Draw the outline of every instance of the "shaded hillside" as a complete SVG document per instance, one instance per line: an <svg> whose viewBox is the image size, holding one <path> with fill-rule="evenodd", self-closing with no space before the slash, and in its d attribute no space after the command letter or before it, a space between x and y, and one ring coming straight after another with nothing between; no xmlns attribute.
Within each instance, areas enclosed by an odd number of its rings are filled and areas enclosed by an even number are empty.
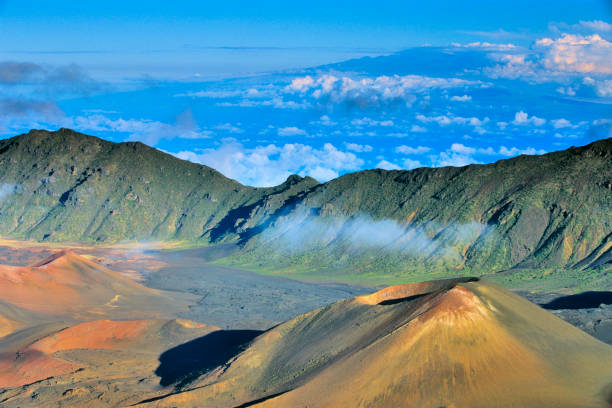
<svg viewBox="0 0 612 408"><path fill-rule="evenodd" d="M472 277L390 287L372 294L342 301L295 318L260 335L242 352L216 368L203 365L198 379L178 392L160 394L143 402L142 406L221 407L429 407L605 407L612 399L612 347L600 342L522 298L496 285Z"/></svg>
<svg viewBox="0 0 612 408"><path fill-rule="evenodd" d="M38 130L0 142L0 234L6 237L40 240L105 242L137 239L146 240L222 240L227 230L240 231L243 219L258 220L282 205L290 197L314 185L316 181L295 176L276 188L258 189L246 187L208 167L184 161L139 143L113 143L65 129L54 132ZM265 208L263 212L244 212L256 203Z"/></svg>
<svg viewBox="0 0 612 408"><path fill-rule="evenodd" d="M318 262L329 266L344 262L364 271L364 264L377 258L376 267L397 271L407 264L412 267L453 269L458 268L493 271L514 268L530 269L552 267L575 268L608 268L612 263L612 138L585 146L539 156L521 156L487 165L472 165L464 167L422 168L410 171L370 170L349 174L313 188L297 206L289 208L268 230L247 246L252 251L240 260L255 265L272 253L279 253L274 261L277 268L290 270L301 263ZM312 244L307 251L287 244L296 239ZM380 220L395 220L392 225ZM297 256L300 262L291 262Z"/></svg>
<svg viewBox="0 0 612 408"><path fill-rule="evenodd" d="M35 131L0 142L0 235L13 238L56 241L115 242L125 240L181 240L205 244L232 241L244 243L243 252L232 261L254 269L265 268L283 272L300 270L308 275L314 270L350 269L352 274L389 272L403 277L408 271L425 270L443 275L497 271L513 268L529 270L549 268L609 270L612 258L612 139L540 156L521 156L491 164L461 167L423 168L407 171L368 170L349 174L321 185L311 178L292 176L280 186L269 188L251 188L240 184L207 167L184 161L139 143L112 143L64 129L55 132Z"/></svg>

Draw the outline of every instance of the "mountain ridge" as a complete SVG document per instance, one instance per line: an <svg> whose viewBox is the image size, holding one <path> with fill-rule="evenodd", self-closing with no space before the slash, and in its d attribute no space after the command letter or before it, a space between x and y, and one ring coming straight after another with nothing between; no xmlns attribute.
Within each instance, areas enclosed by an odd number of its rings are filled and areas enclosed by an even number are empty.
<svg viewBox="0 0 612 408"><path fill-rule="evenodd" d="M63 128L55 132L36 130L0 142L0 178L3 194L0 198L0 236L38 241L99 243L146 240L195 242L204 245L237 241L243 248L237 262L247 265L271 264L275 270L290 270L304 264L351 267L359 274L382 266L388 270L425 269L491 271L543 268L608 269L612 262L612 138L543 155L523 155L490 164L407 170L366 170L347 174L325 183L294 175L278 186L265 188L247 187L206 166L184 161L138 142L114 143ZM363 220L384 233L383 222L400 231L400 241L420 239L423 247L394 250L394 242L384 247L357 245L346 230L358 229ZM286 249L286 240L298 231L314 231L313 247ZM380 258L382 252L384 260L365 265L363 258ZM319 230L328 223L339 226L334 230Z"/></svg>

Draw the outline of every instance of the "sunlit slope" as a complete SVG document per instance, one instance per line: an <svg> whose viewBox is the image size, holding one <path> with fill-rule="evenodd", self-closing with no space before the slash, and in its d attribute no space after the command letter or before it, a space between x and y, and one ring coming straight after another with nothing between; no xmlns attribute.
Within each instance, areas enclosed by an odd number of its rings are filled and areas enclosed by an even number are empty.
<svg viewBox="0 0 612 408"><path fill-rule="evenodd" d="M246 406L280 407L609 407L612 379L612 347L598 341L529 302L489 282L460 279L420 284L395 286L370 295L339 302L293 319L261 335L240 355L223 367L200 378L187 390L150 403L155 406L231 407Z"/></svg>
<svg viewBox="0 0 612 408"><path fill-rule="evenodd" d="M262 219L280 207L290 198L316 184L316 180L294 176L281 186L257 189L244 186L208 167L185 161L140 143L114 143L65 129L54 132L37 130L5 140L0 140L0 236L14 238L50 241L111 242L140 239L208 241L223 239L230 224L233 233L249 218L245 228ZM259 206L261 211L250 211ZM229 213L239 208L245 210ZM242 223L235 222L242 217Z"/></svg>
<svg viewBox="0 0 612 408"><path fill-rule="evenodd" d="M292 176L278 187L254 188L241 185L208 167L186 161L139 143L114 143L65 129L54 132L36 130L0 142L0 233L1 237L56 242L120 242L126 240L183 241L203 244L235 241L248 244L238 263L256 268L261 265L281 271L326 269L326 274L338 269L361 273L399 273L436 268L448 275L457 268L476 273L517 268L557 268L609 270L612 264L612 139L599 140L589 145L543 155L521 156L485 165L416 169L409 171L366 170L348 174L323 184L307 177ZM412 251L383 251L378 247L365 249L337 233L319 234L309 221L339 224L338 231L344 231L342 223L361 217L376 221L387 220L416 233L423 245ZM284 237L274 240L275 230L314 231L314 236L324 238L319 246L302 251L288 250ZM309 215L305 223L301 214Z"/></svg>
<svg viewBox="0 0 612 408"><path fill-rule="evenodd" d="M10 332L9 327L15 328L43 321L66 319L86 320L102 316L124 317L162 317L187 307L187 296L170 294L146 287L91 261L87 257L68 251L61 251L45 260L32 266L23 267L0 265L0 323L0 327L6 334Z"/></svg>
<svg viewBox="0 0 612 408"><path fill-rule="evenodd" d="M183 320L132 320L120 321L98 320L79 324L59 330L55 329L33 340L25 340L18 344L7 345L0 338L0 346L4 350L0 355L0 404L4 407L46 407L59 406L82 407L105 407L126 406L141 400L142 396L154 392L158 387L159 379L155 374L159 356L163 351L176 345L215 331L215 327Z"/></svg>
<svg viewBox="0 0 612 408"><path fill-rule="evenodd" d="M581 147L535 156L522 156L485 165L472 165L464 167L422 168L409 171L369 170L348 174L312 189L296 207L288 209L272 226L277 228L253 238L248 248L251 252L241 259L245 265L265 262L282 271L304 268L309 264L332 271L335 266L348 266L355 272L398 272L404 269L461 268L476 272L504 270L510 268L611 268L612 261L612 138ZM367 245L367 239L352 240L342 233L348 228L355 227L355 215L370 220L394 220L396 227L416 234L416 245ZM296 236L303 238L316 241L305 251L290 246ZM339 220L345 220L344 228L328 228ZM380 223L371 229L382 230L389 226ZM316 231L309 236L309 229Z"/></svg>

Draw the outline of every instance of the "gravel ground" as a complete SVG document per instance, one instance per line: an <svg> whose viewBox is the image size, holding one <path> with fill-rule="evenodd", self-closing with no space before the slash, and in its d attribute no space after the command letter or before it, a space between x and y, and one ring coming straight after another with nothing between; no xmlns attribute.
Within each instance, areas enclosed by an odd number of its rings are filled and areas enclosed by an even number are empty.
<svg viewBox="0 0 612 408"><path fill-rule="evenodd" d="M542 293L536 294L518 292L523 296L573 325L588 333L598 339L612 345L612 292L585 292L573 295L569 295L554 293Z"/></svg>
<svg viewBox="0 0 612 408"><path fill-rule="evenodd" d="M264 330L298 315L340 300L371 292L374 289L342 284L310 283L286 278L262 275L231 268L206 264L205 261L211 259L207 251L192 250L173 253L159 254L161 260L172 265L147 275L146 285L155 288L174 291L187 292L200 296L199 302L179 317L212 324L225 329L245 329Z"/></svg>

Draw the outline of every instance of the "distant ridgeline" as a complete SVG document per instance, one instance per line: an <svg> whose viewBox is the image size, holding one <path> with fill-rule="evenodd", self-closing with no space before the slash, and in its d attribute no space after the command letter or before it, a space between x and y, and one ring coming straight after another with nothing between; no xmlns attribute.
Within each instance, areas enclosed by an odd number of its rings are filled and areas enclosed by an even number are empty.
<svg viewBox="0 0 612 408"><path fill-rule="evenodd" d="M309 177L290 176L282 185L269 188L254 188L241 185L208 167L184 161L140 143L113 143L62 128L56 132L37 130L0 142L0 235L7 238L75 242L114 242L132 240L177 240L203 243L240 242L244 247L237 259L253 268L272 263L280 270L307 265L354 265L355 273L423 267L444 274L449 271L557 268L607 270L612 266L612 139L540 156L521 156L487 165L472 165L464 167L424 168L408 171L367 170L349 174L323 184Z"/></svg>

